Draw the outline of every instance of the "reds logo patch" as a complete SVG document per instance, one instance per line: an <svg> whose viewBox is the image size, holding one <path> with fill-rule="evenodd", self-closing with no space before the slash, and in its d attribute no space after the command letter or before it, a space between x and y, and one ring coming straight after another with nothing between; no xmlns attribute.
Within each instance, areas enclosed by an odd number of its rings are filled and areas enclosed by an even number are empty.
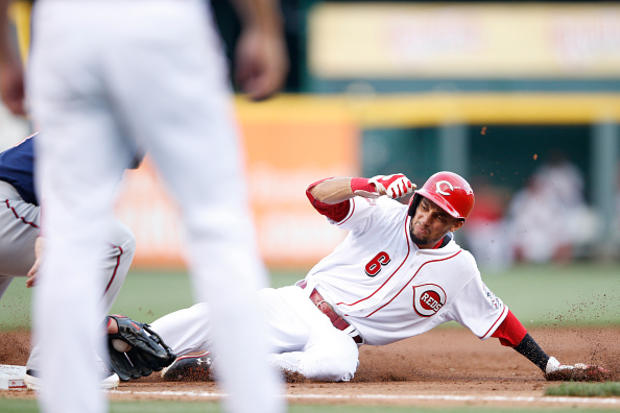
<svg viewBox="0 0 620 413"><path fill-rule="evenodd" d="M423 317L429 317L435 314L446 304L447 296L443 288L435 284L421 284L423 285L413 286L413 307L417 314Z"/></svg>

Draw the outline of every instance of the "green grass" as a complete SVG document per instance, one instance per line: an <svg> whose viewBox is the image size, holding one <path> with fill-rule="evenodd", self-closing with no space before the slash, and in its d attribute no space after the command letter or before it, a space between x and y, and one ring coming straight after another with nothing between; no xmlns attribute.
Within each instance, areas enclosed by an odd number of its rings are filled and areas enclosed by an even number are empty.
<svg viewBox="0 0 620 413"><path fill-rule="evenodd" d="M443 408L400 406L376 406L366 405L362 406L346 405L307 405L293 404L289 406L289 413L408 413L412 412L421 413L516 413L520 412L533 413L570 413L593 412L609 412L609 409L599 409L576 407L557 408L527 407L512 408L469 406ZM217 403L209 402L159 401L137 401L133 402L111 402L110 407L110 413L174 413L178 412L189 413L218 413L222 411ZM35 400L11 399L0 399L0 413L37 413L38 411Z"/></svg>
<svg viewBox="0 0 620 413"><path fill-rule="evenodd" d="M620 325L620 264L580 264L567 266L533 265L515 267L502 273L482 272L484 281L511 309L520 320L528 327L539 325L555 326L570 325ZM129 274L111 312L121 313L142 321L151 321L165 314L189 305L193 302L188 275L182 271L154 271L134 270ZM0 330L30 327L31 290L24 287L25 279L16 278L0 302ZM271 283L275 287L291 284L305 276L304 271L273 271Z"/></svg>
<svg viewBox="0 0 620 413"><path fill-rule="evenodd" d="M568 382L558 385L560 386L548 387L545 391L545 395L552 396L565 396L588 397L601 397L620 396L620 382L589 383L577 382Z"/></svg>
<svg viewBox="0 0 620 413"><path fill-rule="evenodd" d="M535 325L620 325L620 263L600 264L580 263L563 266L541 265L537 266L533 265L515 267L504 273L483 273L483 279L489 288L503 300L520 320L528 326Z"/></svg>

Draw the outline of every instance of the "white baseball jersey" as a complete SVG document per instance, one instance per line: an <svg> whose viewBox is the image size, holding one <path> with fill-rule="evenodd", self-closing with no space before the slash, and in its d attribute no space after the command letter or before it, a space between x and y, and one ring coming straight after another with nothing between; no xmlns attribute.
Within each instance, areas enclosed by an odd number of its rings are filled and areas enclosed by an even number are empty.
<svg viewBox="0 0 620 413"><path fill-rule="evenodd" d="M332 306L359 331L365 343L375 345L386 344L423 333L445 322L454 320L465 326L482 339L489 338L508 314L508 308L483 284L474 258L468 251L464 250L453 240L438 249L419 249L411 239L409 229L411 218L407 213L407 206L384 196L375 200L357 197L350 199L349 214L339 222L331 222L350 232L344 241L328 256L311 269L306 278L308 293L315 287Z"/></svg>

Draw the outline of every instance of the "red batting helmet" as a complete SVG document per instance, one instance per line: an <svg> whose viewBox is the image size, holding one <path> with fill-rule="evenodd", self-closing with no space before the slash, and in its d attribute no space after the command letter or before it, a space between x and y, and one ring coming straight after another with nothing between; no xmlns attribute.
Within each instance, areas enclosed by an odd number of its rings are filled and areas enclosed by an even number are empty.
<svg viewBox="0 0 620 413"><path fill-rule="evenodd" d="M442 171L435 174L428 178L423 187L415 191L410 203L408 214L413 217L422 197L426 198L434 203L455 218L462 219L466 219L473 208L474 204L474 194L469 184L464 178L457 174L452 172Z"/></svg>

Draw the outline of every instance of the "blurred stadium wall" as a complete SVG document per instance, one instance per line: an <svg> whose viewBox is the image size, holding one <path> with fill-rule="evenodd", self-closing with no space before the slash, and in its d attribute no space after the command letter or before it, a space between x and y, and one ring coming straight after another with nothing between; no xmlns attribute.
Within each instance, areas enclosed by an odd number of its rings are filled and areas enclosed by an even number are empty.
<svg viewBox="0 0 620 413"><path fill-rule="evenodd" d="M620 162L620 4L611 2L556 2L475 2L403 1L385 2L281 0L292 68L285 87L289 94L257 106L238 100L239 116L247 147L247 172L261 250L270 267L311 266L343 237L314 213L303 195L307 184L325 176L405 172L419 184L438 169L450 169L512 195L526 185L530 177L559 150L585 177L585 199L597 216L596 236L583 252L584 257L620 255L620 189L617 169ZM180 265L182 248L174 209L147 164L140 170L129 174L118 212L138 235L137 266ZM239 27L228 2L211 1L231 63L234 59L233 47Z"/></svg>

